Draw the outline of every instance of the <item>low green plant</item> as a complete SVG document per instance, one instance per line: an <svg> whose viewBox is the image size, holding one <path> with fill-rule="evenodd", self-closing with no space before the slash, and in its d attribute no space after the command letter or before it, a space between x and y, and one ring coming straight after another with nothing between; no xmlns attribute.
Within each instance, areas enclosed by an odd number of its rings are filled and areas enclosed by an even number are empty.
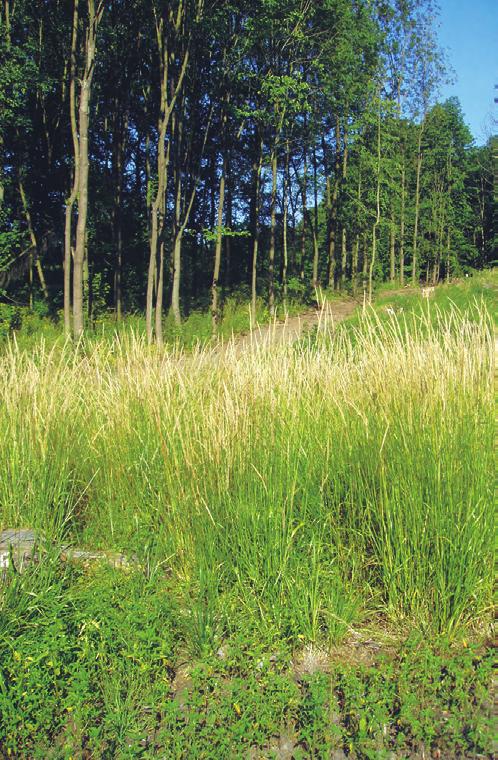
<svg viewBox="0 0 498 760"><path fill-rule="evenodd" d="M97 757L197 757L272 756L283 742L293 743L296 757L322 757L339 750L359 758L388 757L390 752L439 752L448 757L488 751L488 655L461 642L485 637L491 621L493 543L493 335L488 314L480 307L443 311L411 320L370 316L344 330L331 327L294 345L253 344L241 353L225 345L160 350L131 334L80 346L39 344L29 352L12 342L0 357L0 510L2 527L34 527L40 532L40 563L21 576L11 567L0 590L0 623L4 645L0 652L0 745L2 752L25 757L57 757L86 752ZM294 655L308 646L326 652L343 642L357 641L366 626L377 635L417 633L435 646L413 642L380 662L339 664L331 658L325 668L304 676L293 669ZM131 558L128 573L102 567L87 571L62 566L57 558L62 543L123 551ZM185 700L174 685L185 664L189 667Z"/></svg>

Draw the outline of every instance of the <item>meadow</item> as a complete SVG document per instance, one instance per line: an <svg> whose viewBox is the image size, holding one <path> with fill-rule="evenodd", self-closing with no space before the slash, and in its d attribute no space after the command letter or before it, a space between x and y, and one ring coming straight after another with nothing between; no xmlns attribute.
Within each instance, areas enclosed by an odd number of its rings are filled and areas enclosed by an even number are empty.
<svg viewBox="0 0 498 760"><path fill-rule="evenodd" d="M11 565L0 588L0 752L9 757L319 758L492 757L489 696L493 542L493 326L489 311L495 295L493 275L439 290L431 304L417 296L384 293L376 306L337 326L326 322L294 344L255 343L243 351L207 340L187 349L178 341L163 349L148 345L132 328L111 339L68 344L62 340L6 341L0 354L0 519L2 527L30 527L40 532L39 562L21 574ZM62 562L59 548L68 544L123 553L126 567Z"/></svg>

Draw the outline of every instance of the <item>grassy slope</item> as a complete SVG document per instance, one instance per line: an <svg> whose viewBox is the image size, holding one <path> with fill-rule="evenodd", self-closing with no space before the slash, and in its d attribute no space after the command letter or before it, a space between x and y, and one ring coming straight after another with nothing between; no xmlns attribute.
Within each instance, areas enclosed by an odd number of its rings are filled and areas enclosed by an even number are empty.
<svg viewBox="0 0 498 760"><path fill-rule="evenodd" d="M43 338L48 345L53 345L64 341L62 314L55 319L36 312L31 313L25 308L12 309L0 303L0 346L5 345L9 337L15 337L18 347L32 351ZM163 337L165 345L189 348L210 343L213 338L212 319L209 311L193 310L183 321L181 326L176 326L170 314L165 318L163 324ZM112 342L117 335L122 339L135 335L145 335L145 316L138 314L129 314L117 325L112 315L104 313L95 320L93 327L88 329L86 335L86 344L96 346ZM251 328L250 303L246 300L234 298L227 298L224 303L221 317L217 330L217 338L227 339L234 335L248 332ZM280 303L277 308L277 318L284 318L285 314L297 314L310 307L294 300L289 302L286 308ZM257 324L267 324L270 320L268 309L262 299L258 299L256 315ZM43 304L40 305L43 313Z"/></svg>
<svg viewBox="0 0 498 760"><path fill-rule="evenodd" d="M0 619L4 643L0 654L0 749L31 757L70 757L85 749L97 757L247 757L268 757L286 742L295 746L294 757L326 757L339 749L360 758L405 757L412 751L431 751L447 758L491 752L487 698L490 658L478 645L462 646L463 639L482 637L490 602L492 546L490 335L476 308L468 316L424 317L428 307L409 297L390 296L403 308L401 323L378 304L378 319L353 320L326 339L234 360L217 360L205 353L162 355L133 341L78 354L42 349L30 356L15 350L1 359L0 451L2 524L37 525L49 535L137 553L141 568L126 573L104 568L87 572L63 567L51 553L31 573L9 576L1 594ZM444 312L450 296L464 307L479 288L487 293L486 280L436 294ZM361 663L371 638L382 645ZM343 641L338 657L329 654Z"/></svg>

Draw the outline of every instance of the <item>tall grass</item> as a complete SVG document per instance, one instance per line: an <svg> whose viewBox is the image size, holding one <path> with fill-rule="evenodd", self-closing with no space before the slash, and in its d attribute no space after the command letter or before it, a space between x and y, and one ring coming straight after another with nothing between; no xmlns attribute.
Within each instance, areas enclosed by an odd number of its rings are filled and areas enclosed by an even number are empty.
<svg viewBox="0 0 498 760"><path fill-rule="evenodd" d="M28 355L13 344L0 358L0 519L3 526L36 526L50 537L136 553L145 572L162 580L180 600L195 648L215 647L226 632L249 626L293 640L336 640L360 623L418 628L429 633L452 633L485 621L491 598L492 522L492 332L485 312L470 321L463 312L455 311L406 326L401 319L366 319L353 332L335 331L325 323L320 339L293 345L256 344L241 353L235 345L194 350L157 351L132 334L109 345L46 348L42 342Z"/></svg>

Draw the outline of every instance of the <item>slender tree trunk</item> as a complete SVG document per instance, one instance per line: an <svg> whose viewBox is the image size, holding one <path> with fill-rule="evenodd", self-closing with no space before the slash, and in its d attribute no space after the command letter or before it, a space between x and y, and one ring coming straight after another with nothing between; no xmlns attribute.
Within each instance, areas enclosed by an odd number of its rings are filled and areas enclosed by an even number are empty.
<svg viewBox="0 0 498 760"><path fill-rule="evenodd" d="M345 287L346 280L347 258L347 235L346 228L342 226L341 235L341 263L340 284L341 290Z"/></svg>
<svg viewBox="0 0 498 760"><path fill-rule="evenodd" d="M415 200L415 214L413 238L412 259L412 282L415 287L418 281L418 228L419 220L420 198L420 182L422 159L421 145L423 128L423 122L419 131L417 147L416 179Z"/></svg>
<svg viewBox="0 0 498 760"><path fill-rule="evenodd" d="M185 3L180 3L176 13L171 9L169 13L169 23L167 32L163 17L154 11L156 38L160 64L160 113L158 127L157 173L157 190L151 206L151 212L146 307L146 333L149 344L153 339L154 305L154 284L157 283L156 293L155 316L156 339L162 343L162 309L164 278L164 231L166 202L167 178L170 156L170 140L165 153L166 136L175 105L182 90L190 56L190 42L178 53L179 68L175 81L170 76L170 64L175 56L173 48L181 38L181 33L186 17L187 9ZM203 4L202 0L196 2L196 17L198 21L202 14ZM175 234L174 249L181 245ZM178 292L179 300L179 281L173 288L173 292ZM175 274L179 278L179 268Z"/></svg>
<svg viewBox="0 0 498 760"><path fill-rule="evenodd" d="M218 290L221 265L221 261L223 238L223 215L225 200L225 192L228 167L227 125L227 113L226 108L229 102L229 95L225 94L224 99L221 116L221 137L223 153L222 167L219 186L217 218L215 252L213 276L211 290L211 306L212 328L214 334L219 320L219 294Z"/></svg>
<svg viewBox="0 0 498 760"><path fill-rule="evenodd" d="M257 266L260 231L259 221L261 197L261 175L263 159L263 148L262 141L259 141L259 149L258 158L253 167L254 177L254 221L253 240L252 263L251 286L251 315L254 323L256 319L257 285Z"/></svg>
<svg viewBox="0 0 498 760"><path fill-rule="evenodd" d="M79 113L79 141L80 145L79 166L78 211L73 267L73 332L76 340L82 335L84 328L83 294L85 247L88 201L88 179L89 169L88 148L90 81L83 79L81 86Z"/></svg>
<svg viewBox="0 0 498 760"><path fill-rule="evenodd" d="M391 223L389 233L389 237L390 243L389 247L390 255L390 276L389 278L391 283L395 281L395 227L394 210L391 219Z"/></svg>
<svg viewBox="0 0 498 760"><path fill-rule="evenodd" d="M368 283L368 298L370 304L372 301L373 272L376 259L377 241L377 230L380 223L381 214L380 201L380 187L381 165L381 111L379 102L377 128L377 172L376 195L376 215L374 223L372 227L372 252L370 261Z"/></svg>
<svg viewBox="0 0 498 760"><path fill-rule="evenodd" d="M227 165L227 154L224 155L219 187L219 193L217 219L215 253L213 277L211 291L211 311L213 332L216 331L219 318L219 309L218 305L219 295L218 290L221 262L221 257L223 237L223 231L222 227L223 221L223 213L225 194L225 189Z"/></svg>
<svg viewBox="0 0 498 760"><path fill-rule="evenodd" d="M313 184L314 206L314 210L312 230L313 246L313 257L312 280L312 287L316 290L319 284L318 280L319 258L318 231L318 198L317 175L316 147L313 147L312 155L313 159Z"/></svg>
<svg viewBox="0 0 498 760"><path fill-rule="evenodd" d="M359 259L359 236L360 235L356 234L353 242L352 253L351 272L352 294L354 296L356 295L357 287L358 257Z"/></svg>
<svg viewBox="0 0 498 760"><path fill-rule="evenodd" d="M226 218L226 227L231 232L233 223L233 181L231 169L231 158L230 149L228 147L226 177L226 210L225 214ZM225 237L226 278L226 288L231 288L233 278L232 265L232 250L231 237L228 233Z"/></svg>
<svg viewBox="0 0 498 760"><path fill-rule="evenodd" d="M123 187L123 170L127 133L128 119L126 115L124 118L118 116L119 126L115 123L113 156L114 198L112 220L112 235L114 247L114 307L116 320L120 321L122 317L122 278L123 256L122 213Z"/></svg>
<svg viewBox="0 0 498 760"><path fill-rule="evenodd" d="M307 223L308 218L307 205L307 185L308 171L307 150L307 146L305 142L304 149L303 178L302 187L302 224L301 239L300 262L300 279L304 281L305 271L306 247Z"/></svg>
<svg viewBox="0 0 498 760"><path fill-rule="evenodd" d="M335 121L335 159L333 188L330 188L330 178L328 181L329 186L328 191L329 198L327 203L328 207L328 287L333 288L336 283L336 276L337 272L336 261L336 242L337 220L337 204L341 171L341 146L340 123L338 114Z"/></svg>
<svg viewBox="0 0 498 760"><path fill-rule="evenodd" d="M289 171L290 151L289 142L287 139L286 144L286 157L284 170L283 191L283 262L282 273L283 297L285 306L287 305L288 285L287 286L288 272L288 221Z"/></svg>
<svg viewBox="0 0 498 760"><path fill-rule="evenodd" d="M196 189L198 180L198 176L193 179L189 198L182 198L183 194L182 183L182 173L178 154L177 156L177 190L175 216L175 230L172 257L172 286L170 311L173 316L176 325L181 325L180 295L181 277L182 245L183 235L189 220L196 194ZM201 152L202 157L209 130L210 116L205 130L203 146ZM179 123L179 147L182 141L183 127L181 120ZM156 315L156 326L158 324Z"/></svg>
<svg viewBox="0 0 498 760"><path fill-rule="evenodd" d="M369 253L367 233L363 233L363 246L362 267L362 271L363 287L365 290L367 283L368 273L369 263L368 265L369 260L368 251Z"/></svg>
<svg viewBox="0 0 498 760"><path fill-rule="evenodd" d="M64 256L64 285L63 290L64 308L64 323L66 336L71 335L71 275L72 253L72 222L73 208L78 195L79 181L79 143L76 114L76 57L78 33L78 11L79 5L78 0L74 0L73 11L71 45L69 67L69 103L71 132L73 147L74 168L73 173L73 186L69 197L66 202L65 215Z"/></svg>
<svg viewBox="0 0 498 760"><path fill-rule="evenodd" d="M173 269L172 286L171 311L174 321L177 326L181 325L180 296L181 270L181 258L182 232L180 230L175 237L173 247L173 255L172 259Z"/></svg>
<svg viewBox="0 0 498 760"><path fill-rule="evenodd" d="M157 178L157 191L151 205L150 224L149 257L146 302L146 334L148 343L152 342L153 338L154 304L154 285L163 272L158 272L161 268L158 259L162 256L164 260L164 246L161 247L163 237L164 223L165 200L170 143L168 143L168 155L166 155L165 148L166 133L171 115L171 109L165 109L160 115L158 127ZM167 60L162 59L161 82L161 102L164 103L167 97L168 69ZM155 293L159 293L158 287Z"/></svg>
<svg viewBox="0 0 498 760"><path fill-rule="evenodd" d="M271 158L272 174L271 207L271 215L269 261L269 287L268 302L270 315L274 317L275 311L274 269L275 259L276 235L276 211L277 189L278 166L277 149L277 145L274 145Z"/></svg>
<svg viewBox="0 0 498 760"><path fill-rule="evenodd" d="M450 224L448 224L447 234L446 253L446 282L449 284L451 275L450 273L450 269L451 241L451 237Z"/></svg>
<svg viewBox="0 0 498 760"><path fill-rule="evenodd" d="M86 37L85 62L85 69L80 88L79 111L79 172L78 195L78 215L73 266L73 335L77 339L83 334L84 326L83 295L83 270L85 258L87 223L88 201L89 151L89 125L90 117L89 112L91 89L96 53L97 30L105 7L104 0L100 0L96 11L94 0L88 0L88 25Z"/></svg>
<svg viewBox="0 0 498 760"><path fill-rule="evenodd" d="M32 220L23 183L19 177L18 185L24 212L27 224L33 252L34 252L33 259L44 298L48 301L49 295L48 290L40 258L38 244L32 221Z"/></svg>
<svg viewBox="0 0 498 760"><path fill-rule="evenodd" d="M399 232L399 277L401 286L403 286L405 278L404 272L405 256L404 250L405 238L405 200L406 196L405 179L405 155L403 151L401 178L401 206Z"/></svg>
<svg viewBox="0 0 498 760"><path fill-rule="evenodd" d="M355 235L355 239L352 251L352 269L351 273L352 287L352 293L354 297L356 294L357 288L360 242L360 233L357 231ZM357 215L359 212L361 202L362 182L361 159L360 161L358 171L357 200ZM361 227L357 216L356 225L355 224L357 230Z"/></svg>
<svg viewBox="0 0 498 760"><path fill-rule="evenodd" d="M344 289L346 281L347 267L347 238L346 229L343 225L341 233L341 260L340 283L340 288ZM347 120L344 124L343 135L342 170L341 177L341 196L343 197L347 175L348 157L348 141Z"/></svg>
<svg viewBox="0 0 498 760"><path fill-rule="evenodd" d="M163 317L164 281L165 246L164 237L161 237L159 244L158 270L157 275L156 301L155 308L155 327L156 341L159 347L163 345L163 333L162 329Z"/></svg>

